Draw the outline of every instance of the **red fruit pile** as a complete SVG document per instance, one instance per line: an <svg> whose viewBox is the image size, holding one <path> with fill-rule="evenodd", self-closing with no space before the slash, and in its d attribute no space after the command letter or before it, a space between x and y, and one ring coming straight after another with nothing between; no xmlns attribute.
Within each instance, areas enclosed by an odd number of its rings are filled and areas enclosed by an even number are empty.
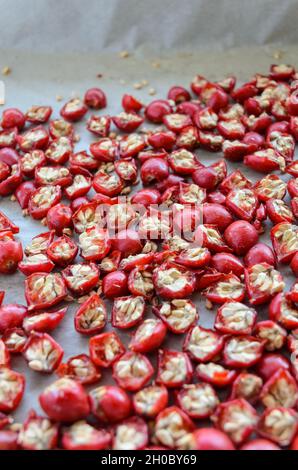
<svg viewBox="0 0 298 470"><path fill-rule="evenodd" d="M279 269L282 264L290 266L295 278L298 273L298 162L293 159L298 136L298 74L290 65L272 65L268 76L257 74L238 88L234 76L215 83L197 75L190 85L195 98L182 86L171 87L166 100L156 100L145 106L134 96L123 95L123 110L116 116L92 113L86 121L86 129L96 136L86 151L75 152L76 136L74 122L82 120L89 109L98 110L106 106L106 96L101 89L88 90L83 101L74 98L63 106L60 119L51 119L52 107L35 105L24 114L16 108L6 109L2 114L0 138L0 196L15 196L25 214L48 226L48 230L33 238L31 244L23 249L16 237L20 229L0 212L0 273L7 275L19 270L25 275L24 286L27 305L3 304L4 291L0 294L0 449L225 449L263 449L298 448L298 281L288 290ZM25 377L11 368L11 358L20 354L33 371L57 375L38 398L46 416L31 412L19 431L13 426L11 414L19 406L25 391ZM89 355L80 353L63 361L63 349L51 334L68 313L65 302L79 299L74 318L74 335L83 335L89 343ZM196 302L200 295L205 299L215 324L213 329L203 328ZM205 167L200 160L200 148L221 154L219 160ZM239 169L240 163L264 175L253 182ZM105 368L112 374L114 386L100 383ZM265 232L270 234L272 247L260 242L259 237ZM170 346L175 334L184 345L177 351ZM159 126L146 131L141 127L145 119ZM259 305L266 307L265 319L260 317Z"/></svg>

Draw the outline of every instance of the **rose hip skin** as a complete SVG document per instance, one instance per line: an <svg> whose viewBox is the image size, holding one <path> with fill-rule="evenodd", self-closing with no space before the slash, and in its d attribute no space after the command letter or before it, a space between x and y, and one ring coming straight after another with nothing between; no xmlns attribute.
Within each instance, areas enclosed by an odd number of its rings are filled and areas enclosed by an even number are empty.
<svg viewBox="0 0 298 470"><path fill-rule="evenodd" d="M258 234L255 228L248 222L241 220L236 221L229 225L224 234L226 240L228 244L233 250L237 255L244 255L257 243L258 239Z"/></svg>
<svg viewBox="0 0 298 470"><path fill-rule="evenodd" d="M1 125L3 129L8 129L16 127L19 129L17 130L22 130L25 125L26 120L25 116L19 109L15 108L10 108L3 111Z"/></svg>
<svg viewBox="0 0 298 470"><path fill-rule="evenodd" d="M267 451L276 450L280 450L282 449L269 440L265 439L254 439L243 445L239 450L250 451Z"/></svg>
<svg viewBox="0 0 298 470"><path fill-rule="evenodd" d="M172 108L168 101L164 100L154 100L146 107L145 111L145 115L148 120L154 123L158 124L163 122L163 117L168 114L172 113Z"/></svg>
<svg viewBox="0 0 298 470"><path fill-rule="evenodd" d="M256 243L246 254L244 260L245 265L249 268L250 267L256 264L265 263L269 264L270 265L275 266L276 262L275 256L272 249L267 245L263 243Z"/></svg>
<svg viewBox="0 0 298 470"><path fill-rule="evenodd" d="M23 251L21 242L14 240L0 240L0 274L12 274L17 270L18 264L23 258Z"/></svg>
<svg viewBox="0 0 298 470"><path fill-rule="evenodd" d="M92 414L104 423L115 423L127 418L131 413L131 401L129 395L118 386L105 385L92 390L89 394L89 398Z"/></svg>
<svg viewBox="0 0 298 470"><path fill-rule="evenodd" d="M8 304L0 306L0 333L3 334L7 330L13 328L21 327L24 319L27 313L27 309L25 306L17 304Z"/></svg>
<svg viewBox="0 0 298 470"><path fill-rule="evenodd" d="M133 396L133 407L136 414L148 418L153 418L159 414L163 409L167 407L168 403L169 396L168 391L166 387L162 385L154 385L146 387L138 392Z"/></svg>
<svg viewBox="0 0 298 470"><path fill-rule="evenodd" d="M192 433L191 442L191 449L200 451L207 450L211 451L218 450L222 451L223 450L228 451L235 450L234 444L230 439L227 434L217 429L207 428L201 428L196 430Z"/></svg>
<svg viewBox="0 0 298 470"><path fill-rule="evenodd" d="M221 233L225 231L229 225L233 222L233 218L229 211L221 204L213 203L205 203L203 206L203 223L208 224L215 225Z"/></svg>
<svg viewBox="0 0 298 470"><path fill-rule="evenodd" d="M239 277L244 273L244 267L242 261L231 253L216 253L211 259L210 266L212 267L221 273L227 274L231 273Z"/></svg>
<svg viewBox="0 0 298 470"><path fill-rule="evenodd" d="M66 378L61 378L44 389L44 391L40 394L39 399L41 407L48 416L55 421L66 422L73 422L84 418L89 414L90 408L87 396L81 384L70 379Z"/></svg>

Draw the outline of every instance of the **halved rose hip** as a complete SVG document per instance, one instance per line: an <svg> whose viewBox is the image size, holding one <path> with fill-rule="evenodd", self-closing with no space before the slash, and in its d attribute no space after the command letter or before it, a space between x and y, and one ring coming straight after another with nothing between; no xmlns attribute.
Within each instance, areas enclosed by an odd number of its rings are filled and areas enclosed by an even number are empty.
<svg viewBox="0 0 298 470"><path fill-rule="evenodd" d="M298 250L298 230L297 226L287 222L283 222L274 226L271 231L271 238L274 250L276 254L278 261L281 262L286 263L290 261Z"/></svg>
<svg viewBox="0 0 298 470"><path fill-rule="evenodd" d="M274 295L282 291L283 291L285 285L282 276L279 271L275 270L272 266L265 262L263 263L256 264L245 270L245 282L247 293L249 298L249 302L253 305L257 305L265 303L271 300Z"/></svg>
<svg viewBox="0 0 298 470"><path fill-rule="evenodd" d="M284 328L291 330L298 327L298 310L293 302L289 299L284 295L285 294L280 293L274 297L274 298L271 302L269 308L269 316L272 321L276 321L281 324Z"/></svg>
<svg viewBox="0 0 298 470"><path fill-rule="evenodd" d="M231 384L235 379L237 375L236 370L228 369L221 365L214 362L208 362L204 363L198 365L196 369L196 373L199 379L212 385L217 388L223 388Z"/></svg>
<svg viewBox="0 0 298 470"><path fill-rule="evenodd" d="M11 328L5 331L2 337L2 341L5 347L4 349L0 341L0 365L8 365L10 359L9 354L17 354L21 353L25 344L27 340L27 336L25 332L22 328Z"/></svg>
<svg viewBox="0 0 298 470"><path fill-rule="evenodd" d="M272 351L277 350L282 348L286 341L287 335L287 331L275 322L271 320L265 320L257 323L254 329L254 334L260 339L266 341L265 348L268 351Z"/></svg>
<svg viewBox="0 0 298 470"><path fill-rule="evenodd" d="M123 329L130 328L138 324L143 318L145 311L145 307L146 307L144 298L141 296L129 296L125 297L115 298L112 313L112 325L116 328Z"/></svg>
<svg viewBox="0 0 298 470"><path fill-rule="evenodd" d="M100 212L98 208L98 202L91 202L82 205L73 215L73 224L76 232L80 234L96 226L100 226L101 221L102 217Z"/></svg>
<svg viewBox="0 0 298 470"><path fill-rule="evenodd" d="M219 334L215 331L206 329L200 326L195 326L188 334L185 339L183 347L183 350L189 354L192 359L198 362L207 362L211 360L221 352L223 348L224 344L224 337Z"/></svg>
<svg viewBox="0 0 298 470"><path fill-rule="evenodd" d="M74 294L79 295L83 295L89 292L96 287L99 281L99 274L98 267L93 263L88 264L78 264L70 265L62 271L62 275L66 285Z"/></svg>
<svg viewBox="0 0 298 470"><path fill-rule="evenodd" d="M194 429L194 425L193 423L186 413L176 406L172 406L165 409L159 413L156 419L154 431L154 437L163 445L171 449L187 449L190 442L190 434Z"/></svg>
<svg viewBox="0 0 298 470"><path fill-rule="evenodd" d="M91 360L90 357L85 354L79 354L81 355L74 356L68 359L67 363L60 363L59 367L56 370L56 374L60 377L67 377L80 383L84 385L89 385L99 381L101 377L99 370Z"/></svg>
<svg viewBox="0 0 298 470"><path fill-rule="evenodd" d="M32 332L29 337L22 352L24 357L27 361L30 368L38 372L48 373L52 373L59 365L62 359L63 355L63 350L59 344L49 335L45 333Z"/></svg>
<svg viewBox="0 0 298 470"><path fill-rule="evenodd" d="M43 219L47 214L50 208L54 206L60 202L62 195L60 186L52 186L46 185L48 186L43 186L34 191L31 195L29 201L28 206L29 214L35 219Z"/></svg>
<svg viewBox="0 0 298 470"><path fill-rule="evenodd" d="M125 352L125 348L117 334L114 332L106 332L92 337L89 341L89 346L90 356L95 365L102 367L107 368L113 365Z"/></svg>
<svg viewBox="0 0 298 470"><path fill-rule="evenodd" d="M55 266L53 262L49 258L47 255L41 253L39 254L33 255L26 257L18 263L18 268L26 277L34 273L39 272L49 273L53 270Z"/></svg>
<svg viewBox="0 0 298 470"><path fill-rule="evenodd" d="M146 418L154 418L167 406L169 397L168 391L166 387L162 385L155 385L155 384L144 388L136 393L133 397L133 405L135 413Z"/></svg>
<svg viewBox="0 0 298 470"><path fill-rule="evenodd" d="M146 353L158 348L164 340L167 332L167 328L165 324L160 320L154 319L147 319L140 324L132 337L129 347L132 351L142 353Z"/></svg>
<svg viewBox="0 0 298 470"><path fill-rule="evenodd" d="M268 408L281 407L290 408L294 408L297 403L298 395L298 391L297 384L293 376L289 372L284 369L280 369L273 374L267 381L264 385L260 395L260 399L263 405Z"/></svg>
<svg viewBox="0 0 298 470"><path fill-rule="evenodd" d="M238 277L232 274L223 274L220 279L209 286L204 292L204 294L209 301L212 302L222 304L229 301L233 301L240 302L244 299L245 293L245 287Z"/></svg>
<svg viewBox="0 0 298 470"><path fill-rule="evenodd" d="M107 319L107 315L106 308L103 301L97 294L93 294L88 297L76 312L74 322L76 331L82 334L87 335L91 335L99 332L105 327Z"/></svg>
<svg viewBox="0 0 298 470"><path fill-rule="evenodd" d="M193 373L193 368L187 353L169 350L160 350L158 358L158 370L156 382L164 385L168 388L172 388L181 387L184 383L189 383L192 377Z"/></svg>
<svg viewBox="0 0 298 470"><path fill-rule="evenodd" d="M47 312L39 313L34 313L33 315L29 315L24 318L23 324L23 328L28 334L34 331L37 332L42 332L40 333L51 331L55 329L59 325L63 319L68 308L66 307L59 310Z"/></svg>
<svg viewBox="0 0 298 470"><path fill-rule="evenodd" d="M248 188L241 189L237 188L232 190L227 194L226 201L226 207L231 210L233 214L242 219L248 221L252 220L256 211L258 204L258 200L253 190Z"/></svg>
<svg viewBox="0 0 298 470"><path fill-rule="evenodd" d="M147 358L147 357L139 353L127 352L118 360L113 364L113 376L119 386L125 389L125 390L134 392L138 391L145 386L153 376L154 372L153 366Z"/></svg>
<svg viewBox="0 0 298 470"><path fill-rule="evenodd" d="M106 430L102 429L97 429L89 424L85 421L81 420L73 424L69 427L64 429L62 437L61 442L63 449L68 450L82 451L85 450L104 450L110 447L112 437L110 432Z"/></svg>
<svg viewBox="0 0 298 470"><path fill-rule="evenodd" d="M39 397L40 404L45 413L48 415L51 420L62 422L74 422L84 418L90 413L90 406L88 401L88 397L81 384L68 378L64 377L64 378L59 379L50 385L46 387Z"/></svg>
<svg viewBox="0 0 298 470"><path fill-rule="evenodd" d="M260 418L257 431L262 437L267 438L272 441L283 447L289 446L293 440L297 431L298 425L298 416L296 412L292 409L285 408L281 407L274 407L265 410Z"/></svg>
<svg viewBox="0 0 298 470"><path fill-rule="evenodd" d="M257 375L247 372L243 372L238 375L233 383L230 398L232 400L239 398L243 398L252 404L255 404L259 399L260 393L262 389L263 383L262 378Z"/></svg>
<svg viewBox="0 0 298 470"><path fill-rule="evenodd" d="M283 199L286 193L287 187L286 183L280 178L276 175L268 175L260 180L254 185L254 189L260 201L265 202L270 199Z"/></svg>
<svg viewBox="0 0 298 470"><path fill-rule="evenodd" d="M21 327L24 319L27 314L27 308L20 304L8 304L0 306L0 335L4 334L8 329Z"/></svg>
<svg viewBox="0 0 298 470"><path fill-rule="evenodd" d="M84 232L80 234L79 239L79 244L81 252L80 251L81 257L87 261L99 261L103 259L108 253L111 247L111 241L108 237L108 234L106 230L94 227L88 229Z"/></svg>
<svg viewBox="0 0 298 470"><path fill-rule="evenodd" d="M41 234L34 237L29 245L26 246L25 250L25 254L28 256L34 255L42 253L46 253L47 250L49 246L52 242L54 238L54 233L55 232L51 231L50 232L46 232Z"/></svg>
<svg viewBox="0 0 298 470"><path fill-rule="evenodd" d="M16 372L5 366L0 366L0 412L9 413L13 411L17 408L21 401L24 393L25 383L25 379L23 375L17 372Z"/></svg>
<svg viewBox="0 0 298 470"><path fill-rule="evenodd" d="M137 267L130 272L128 279L128 288L131 293L136 296L142 296L146 299L150 299L152 296L154 291L154 287L152 279L152 274L151 269L148 265L144 267Z"/></svg>
<svg viewBox="0 0 298 470"><path fill-rule="evenodd" d="M112 117L113 122L119 130L128 133L134 132L144 121L144 118L133 112L128 113L123 111L116 116Z"/></svg>
<svg viewBox="0 0 298 470"><path fill-rule="evenodd" d="M131 414L132 409L130 397L124 390L119 387L110 385L105 385L94 389L89 394L89 398L92 414L102 422L107 423L115 423L121 421L126 418Z"/></svg>
<svg viewBox="0 0 298 470"><path fill-rule="evenodd" d="M258 417L255 409L244 399L239 399L225 402L220 404L212 418L212 420L215 424L215 426L227 434L236 445L239 445L246 441L256 428L258 421Z"/></svg>
<svg viewBox="0 0 298 470"><path fill-rule="evenodd" d="M233 336L229 337L226 340L223 353L224 359L225 364L229 367L241 368L242 367L250 367L256 364L260 359L262 355L265 343L265 342L257 338L246 335L241 336Z"/></svg>
<svg viewBox="0 0 298 470"><path fill-rule="evenodd" d="M158 269L154 270L153 281L157 294L167 299L174 299L187 297L193 293L195 289L195 277L193 273L184 268L173 263L163 263Z"/></svg>
<svg viewBox="0 0 298 470"><path fill-rule="evenodd" d="M215 410L219 403L219 400L212 386L206 383L199 383L195 384L184 385L177 394L177 400L180 407L190 418L195 419L204 419L209 417Z"/></svg>
<svg viewBox="0 0 298 470"><path fill-rule="evenodd" d="M47 255L53 263L59 266L64 267L73 262L77 254L78 250L76 243L72 239L65 235L63 235L52 242L49 246L47 250Z"/></svg>
<svg viewBox="0 0 298 470"><path fill-rule="evenodd" d="M198 315L196 307L190 300L186 299L174 299L170 301L164 302L158 306L153 306L153 312L163 321L170 331L177 334L182 334L188 331L194 324L198 320Z"/></svg>
<svg viewBox="0 0 298 470"><path fill-rule="evenodd" d="M29 310L39 310L51 307L62 301L66 296L66 288L63 279L60 274L35 273L26 278L25 283L25 295Z"/></svg>
<svg viewBox="0 0 298 470"><path fill-rule="evenodd" d="M88 109L84 103L78 98L73 98L64 105L60 112L61 116L66 120L71 122L75 122L80 120L86 113Z"/></svg>
<svg viewBox="0 0 298 470"><path fill-rule="evenodd" d="M147 445L149 440L148 431L148 427L146 423L142 418L138 417L132 417L127 419L121 423L116 425L114 431L113 440L113 444L112 446L113 450L139 450L143 449Z"/></svg>
<svg viewBox="0 0 298 470"><path fill-rule="evenodd" d="M38 126L28 130L20 136L20 133L17 137L17 141L20 148L23 152L29 152L33 150L43 150L48 147L49 137L47 130L42 126Z"/></svg>
<svg viewBox="0 0 298 470"><path fill-rule="evenodd" d="M227 302L218 309L215 321L215 325L216 330L221 332L221 333L234 335L251 334L256 321L257 316L257 312L252 308L250 308L243 304L239 302Z"/></svg>

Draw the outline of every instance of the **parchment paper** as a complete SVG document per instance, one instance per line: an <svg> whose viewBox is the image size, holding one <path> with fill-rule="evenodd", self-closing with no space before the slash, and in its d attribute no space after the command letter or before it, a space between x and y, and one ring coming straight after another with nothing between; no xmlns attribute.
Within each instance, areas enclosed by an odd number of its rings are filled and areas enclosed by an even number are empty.
<svg viewBox="0 0 298 470"><path fill-rule="evenodd" d="M176 84L188 86L193 76L198 72L212 79L220 79L233 72L242 81L248 79L254 72L266 73L271 62L276 62L277 45L253 46L214 52L204 50L198 52L198 48L207 46L257 44L274 41L282 44L282 56L279 61L298 66L298 46L287 46L286 42L297 41L297 28L293 26L296 1L252 1L248 4L235 1L207 2L202 1L184 2L182 9L180 1L163 1L161 7L157 1L147 2L140 15L140 1L81 2L76 0L66 1L14 0L9 2L2 1L0 25L1 33L0 68L10 66L13 73L3 78L6 88L6 107L17 106L24 111L33 104L51 104L55 110L52 117L58 117L58 112L63 103L57 103L56 96L61 95L66 100L77 94L82 95L89 86L101 86L108 96L108 108L102 112L112 114L120 111L121 98L124 92L132 92L146 103L153 99L148 93L149 88L156 88L156 97L165 97L169 86ZM33 407L39 412L38 395L45 386L55 380L55 375L46 376L30 370L21 357L12 359L12 368L26 374L26 391L21 404L15 414L16 420L23 420L28 410ZM73 325L73 315L79 304L72 304L61 325L53 332L53 336L65 349L64 361L73 355L88 351L88 340L75 332ZM30 218L23 218L19 205L7 199L0 200L0 208L21 227L20 237L25 247L33 236L47 230ZM17 273L12 276L0 276L0 289L6 289L5 303L13 302L24 303L23 289L24 275ZM201 324L207 328L213 325L215 311L206 310L203 302L197 297ZM84 129L85 121L76 127L81 136L77 149L87 149L92 138ZM197 153L205 164L215 162L221 155L207 153L199 149ZM164 346L173 349L180 349L181 338L170 334ZM126 59L119 59L117 52L127 48L132 54ZM141 90L135 90L133 84L145 80L150 83ZM112 382L109 372L104 372L100 383ZM126 345L129 341L129 333L122 333ZM253 179L259 178L245 169L245 173ZM256 25L264 18L261 29ZM286 268L282 270L287 276L290 270ZM104 4L104 14L98 13ZM265 309L260 309L260 316L264 315ZM238 163L229 168L242 167ZM161 11L163 22L159 21ZM278 11L273 7L279 4ZM234 10L238 4L237 15Z"/></svg>

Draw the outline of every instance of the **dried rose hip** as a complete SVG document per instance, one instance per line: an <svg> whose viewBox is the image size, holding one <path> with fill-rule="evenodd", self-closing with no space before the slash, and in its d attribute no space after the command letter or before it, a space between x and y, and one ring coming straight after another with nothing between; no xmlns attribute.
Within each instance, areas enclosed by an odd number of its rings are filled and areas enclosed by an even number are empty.
<svg viewBox="0 0 298 470"><path fill-rule="evenodd" d="M212 420L215 424L215 426L227 434L236 445L239 445L246 441L255 429L258 421L258 417L254 408L244 399L240 398L220 404L212 418Z"/></svg>
<svg viewBox="0 0 298 470"><path fill-rule="evenodd" d="M82 295L86 294L96 287L99 281L99 274L98 267L93 263L88 264L76 264L70 265L62 271L62 275L65 283L68 289L72 291L76 295Z"/></svg>
<svg viewBox="0 0 298 470"><path fill-rule="evenodd" d="M254 404L258 401L263 384L263 380L257 375L248 372L244 372L239 374L233 383L231 393L230 399L233 400L239 398L243 398L252 404Z"/></svg>
<svg viewBox="0 0 298 470"><path fill-rule="evenodd" d="M56 370L56 374L60 377L67 377L80 383L84 385L89 385L99 381L101 377L101 375L98 369L91 360L86 354L81 354L76 356L71 357L64 365L62 362Z"/></svg>
<svg viewBox="0 0 298 470"><path fill-rule="evenodd" d="M90 356L95 365L106 368L111 366L125 353L125 348L117 334L114 332L106 332L92 337L89 342L89 346Z"/></svg>
<svg viewBox="0 0 298 470"><path fill-rule="evenodd" d="M61 422L73 422L84 418L89 414L90 408L87 395L84 390L81 384L66 377L58 380L45 388L39 397L40 404L45 413L49 416L50 419Z"/></svg>
<svg viewBox="0 0 298 470"><path fill-rule="evenodd" d="M145 311L145 307L146 307L144 298L141 296L129 296L125 297L115 298L112 313L112 324L115 328L124 329L130 328L140 323L143 318Z"/></svg>
<svg viewBox="0 0 298 470"><path fill-rule="evenodd" d="M253 305L257 305L265 303L271 300L274 295L282 291L285 285L283 279L282 275L270 265L265 262L263 263L256 264L245 270L245 280L246 288L250 303Z"/></svg>
<svg viewBox="0 0 298 470"><path fill-rule="evenodd" d="M151 385L139 391L133 396L133 404L134 410L136 414L148 418L152 418L158 415L168 404L168 392L166 387L162 385Z"/></svg>
<svg viewBox="0 0 298 470"><path fill-rule="evenodd" d="M9 413L13 411L17 408L21 401L24 393L25 383L25 379L23 375L19 373L12 370L5 366L1 366L0 369L0 412Z"/></svg>
<svg viewBox="0 0 298 470"><path fill-rule="evenodd" d="M47 418L39 416L32 410L21 428L18 438L18 443L22 449L27 450L50 450L55 449L58 443L59 428L58 424L52 422Z"/></svg>
<svg viewBox="0 0 298 470"><path fill-rule="evenodd" d="M239 335L251 334L256 321L257 316L257 312L252 308L250 308L243 304L239 302L227 302L218 309L214 325L216 330L224 334Z"/></svg>
<svg viewBox="0 0 298 470"><path fill-rule="evenodd" d="M80 333L85 335L89 335L97 333L101 331L105 327L107 319L107 315L106 308L102 300L97 294L94 294L89 296L87 300L83 303L77 311L75 315L74 324L75 322L75 329Z"/></svg>
<svg viewBox="0 0 298 470"><path fill-rule="evenodd" d="M281 407L274 407L265 410L260 418L258 426L258 432L261 436L270 440L282 447L289 446L293 440L297 430L298 423L297 419L297 414L294 410Z"/></svg>
<svg viewBox="0 0 298 470"><path fill-rule="evenodd" d="M229 367L238 368L244 367L244 368L253 366L259 361L262 355L265 343L265 342L259 339L252 336L245 335L241 336L231 336L226 339L223 354L225 364Z"/></svg>
<svg viewBox="0 0 298 470"><path fill-rule="evenodd" d="M62 301L66 296L66 288L63 279L60 274L35 273L26 278L25 283L25 295L29 310L37 310L46 309L55 305Z"/></svg>
<svg viewBox="0 0 298 470"><path fill-rule="evenodd" d="M204 383L199 383L197 384L191 384L183 386L178 393L177 397L177 401L180 407L190 418L195 419L203 419L207 418L212 415L219 403L219 400L214 390L211 385Z"/></svg>
<svg viewBox="0 0 298 470"><path fill-rule="evenodd" d="M159 320L153 319L147 319L142 322L138 327L133 336L129 345L129 347L132 351L142 353L146 353L156 349L161 345L165 338L167 332L167 328L163 322Z"/></svg>
<svg viewBox="0 0 298 470"><path fill-rule="evenodd" d="M189 448L190 439L191 433L194 429L194 425L193 423L186 413L176 406L172 406L165 409L159 413L156 419L154 431L154 436L159 443L171 449L185 449Z"/></svg>
<svg viewBox="0 0 298 470"><path fill-rule="evenodd" d="M79 421L64 429L61 441L63 449L68 450L74 450L78 451L87 450L103 450L109 448L111 443L112 437L110 432L106 430L102 429L97 429L89 424L85 421Z"/></svg>
<svg viewBox="0 0 298 470"><path fill-rule="evenodd" d="M63 355L63 349L51 336L46 333L39 333L35 331L31 332L29 337L22 352L24 357L27 361L30 368L38 372L48 373L52 373L59 365L62 359Z"/></svg>
<svg viewBox="0 0 298 470"><path fill-rule="evenodd" d="M105 385L92 390L89 395L91 410L92 414L102 422L107 423L115 423L121 421L129 416L132 410L131 401L129 395L124 390L117 386Z"/></svg>
<svg viewBox="0 0 298 470"><path fill-rule="evenodd" d="M184 383L189 383L192 377L193 373L193 369L189 358L187 354L182 352L175 351L169 350L159 350L158 362L157 383L164 385L168 388L172 388L181 387Z"/></svg>
<svg viewBox="0 0 298 470"><path fill-rule="evenodd" d="M113 376L118 385L128 391L136 392L143 388L148 381L152 378L154 371L153 367L147 357L139 353L127 352L118 360L113 364Z"/></svg>

